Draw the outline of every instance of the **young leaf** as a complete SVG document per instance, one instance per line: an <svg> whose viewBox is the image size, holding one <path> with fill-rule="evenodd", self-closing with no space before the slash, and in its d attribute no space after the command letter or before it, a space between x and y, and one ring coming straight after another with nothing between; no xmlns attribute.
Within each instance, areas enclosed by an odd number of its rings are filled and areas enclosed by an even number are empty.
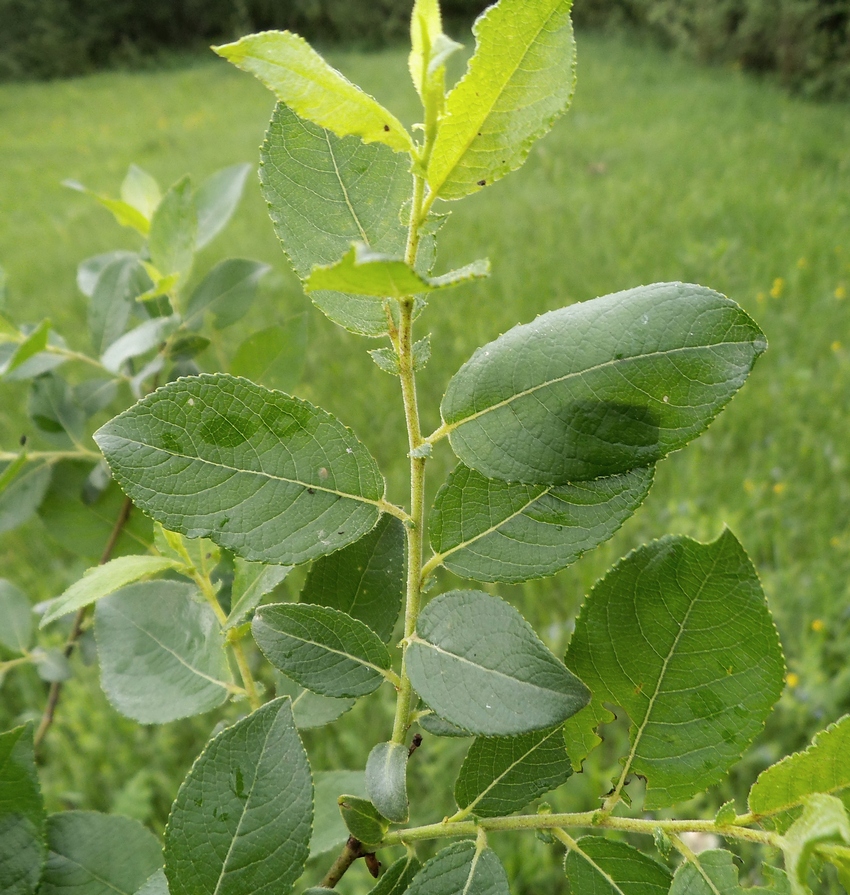
<svg viewBox="0 0 850 895"><path fill-rule="evenodd" d="M847 799L850 794L850 766L846 759L850 752L850 715L846 715L838 721L817 734L812 743L805 751L788 756L762 772L749 792L749 808L754 815L767 816L799 808L808 796L819 792ZM781 826L786 827L788 819Z"/></svg>
<svg viewBox="0 0 850 895"><path fill-rule="evenodd" d="M570 848L565 859L565 870L572 893L592 893L596 895L668 895L672 878L668 869L630 845L598 836L586 836L576 841L576 848Z"/></svg>
<svg viewBox="0 0 850 895"><path fill-rule="evenodd" d="M183 568L183 563L172 558L146 555L117 557L104 564L89 569L82 578L73 584L61 595L52 602L42 618L40 626L42 628L59 618L111 594L127 585L153 575L159 574L167 570L179 570Z"/></svg>
<svg viewBox="0 0 850 895"><path fill-rule="evenodd" d="M473 29L477 46L464 77L446 98L445 109L428 166L427 179L431 190L443 199L458 199L510 173L524 162L532 146L568 108L575 86L575 46L570 18L571 0L501 0L477 20Z"/></svg>
<svg viewBox="0 0 850 895"><path fill-rule="evenodd" d="M699 435L741 386L767 343L757 325L732 301L702 286L664 282L610 295L541 315L533 323L518 326L477 351L451 380L441 407L445 431L459 460L491 478L532 483L561 484L615 474L652 463Z"/></svg>
<svg viewBox="0 0 850 895"><path fill-rule="evenodd" d="M95 630L103 689L112 705L122 714L144 724L159 724L209 711L225 702L232 685L220 625L208 604L202 601L194 585L170 581L131 584L99 602L95 613Z"/></svg>
<svg viewBox="0 0 850 895"><path fill-rule="evenodd" d="M593 694L592 704L569 724L567 740L574 766L583 760L569 734L572 726L585 730L589 739L599 723L612 719L603 702L623 707L631 720L631 744L622 779L630 772L647 777L646 808L664 807L689 798L719 780L757 735L784 685L784 663L778 637L756 573L744 550L728 529L712 544L701 544L685 537L668 537L633 551L596 584L582 608L564 661L587 683Z"/></svg>
<svg viewBox="0 0 850 895"><path fill-rule="evenodd" d="M438 277L431 277L420 275L402 259L374 251L364 242L356 241L339 261L327 266L315 266L305 283L305 292L329 290L378 298L400 298L454 287L472 279L489 276L490 270L489 260L480 260Z"/></svg>
<svg viewBox="0 0 850 895"><path fill-rule="evenodd" d="M0 626L0 644L15 653L20 654L29 649L32 641L32 608L28 596L6 579L0 577L0 618L2 622Z"/></svg>
<svg viewBox="0 0 850 895"><path fill-rule="evenodd" d="M367 145L355 137L339 138L331 132L302 120L283 104L277 104L261 152L260 178L263 192L276 233L297 274L303 281L315 265L335 263L357 239L368 243L372 250L399 257L404 255L408 230L401 221L401 211L410 194L409 160L380 144ZM311 294L312 302L334 321L352 331L369 336L380 336L387 332L387 317L382 305L369 298L333 292Z"/></svg>
<svg viewBox="0 0 850 895"><path fill-rule="evenodd" d="M319 771L314 774L315 794L315 813L312 838L310 844L310 859L343 846L350 835L341 816L338 800L341 793L350 793L360 798L366 798L364 771L338 770L336 771Z"/></svg>
<svg viewBox="0 0 850 895"><path fill-rule="evenodd" d="M269 388L292 393L301 381L306 361L307 339L307 314L299 314L287 321L285 326L273 326L256 332L247 338L238 348L231 364L232 375L241 376Z"/></svg>
<svg viewBox="0 0 850 895"><path fill-rule="evenodd" d="M518 582L553 574L574 562L586 552L611 537L644 500L652 483L655 467L642 467L620 475L560 486L509 483L487 478L460 463L437 494L429 525L430 541L437 561L456 574L480 581Z"/></svg>
<svg viewBox="0 0 850 895"><path fill-rule="evenodd" d="M194 250L198 251L209 243L227 224L235 211L241 197L247 177L253 167L248 164L237 164L217 171L200 185L195 195L195 202L197 213L197 228Z"/></svg>
<svg viewBox="0 0 850 895"><path fill-rule="evenodd" d="M268 31L259 34L249 35L236 42L213 48L217 53L241 69L254 75L297 115L342 137L353 135L360 137L365 143L381 142L397 152L412 152L412 140L402 124L372 97L362 91L329 65L304 39L288 31Z"/></svg>
<svg viewBox="0 0 850 895"><path fill-rule="evenodd" d="M219 262L204 278L195 289L186 307L185 315L186 327L200 329L205 311L210 310L214 316L213 326L217 329L222 329L236 322L247 313L256 295L259 280L271 269L268 264L239 258L233 258Z"/></svg>
<svg viewBox="0 0 850 895"><path fill-rule="evenodd" d="M106 369L113 373L118 374L125 363L131 359L147 353L158 346L179 326L180 320L178 314L166 317L159 317L147 320L127 332L110 345L101 357L101 362Z"/></svg>
<svg viewBox="0 0 850 895"><path fill-rule="evenodd" d="M75 180L67 179L62 181L62 185L68 188L88 195L96 199L99 204L111 212L117 223L122 226L134 229L143 236L148 236L150 224L147 218L137 208L125 201L114 199L105 195L96 193Z"/></svg>
<svg viewBox="0 0 850 895"><path fill-rule="evenodd" d="M466 809L480 817L494 817L508 814L521 809L534 799L563 784L572 775L572 768L565 751L563 730L560 726L548 730L536 731L514 737L478 738L474 741L463 763L455 785L455 797L459 808Z"/></svg>
<svg viewBox="0 0 850 895"><path fill-rule="evenodd" d="M161 846L156 837L135 819L89 811L67 811L50 815L47 820L47 839L49 854L38 895L64 895L70 890L79 895L133 895L162 864Z"/></svg>
<svg viewBox="0 0 850 895"><path fill-rule="evenodd" d="M95 354L100 355L123 334L133 309L135 300L149 288L150 280L135 255L122 253L119 257L107 264L99 274L91 296L88 315L89 330Z"/></svg>
<svg viewBox="0 0 850 895"><path fill-rule="evenodd" d="M172 895L288 895L307 861L313 816L313 789L309 764L293 722L289 699L281 698L268 703L214 738L196 761L180 789L170 814L165 836L165 869Z"/></svg>
<svg viewBox="0 0 850 895"><path fill-rule="evenodd" d="M153 177L135 164L131 164L121 186L120 193L122 201L134 208L142 214L146 220L150 221L161 200L161 193L159 185Z"/></svg>
<svg viewBox="0 0 850 895"><path fill-rule="evenodd" d="M35 765L32 725L26 725L0 734L0 848L0 890L6 895L34 895L38 887L47 851L45 840L45 811Z"/></svg>
<svg viewBox="0 0 850 895"><path fill-rule="evenodd" d="M378 636L363 623L339 611L319 606L300 604L272 604L261 607L255 614L252 625L254 639L268 660L277 668L303 686L320 694L335 697L359 697L372 692L383 682L391 664L390 655Z"/></svg>
<svg viewBox="0 0 850 895"><path fill-rule="evenodd" d="M164 196L151 220L148 246L152 263L159 273L164 276L178 274L183 282L187 278L193 264L197 226L197 215L190 178L186 176L173 185Z"/></svg>
<svg viewBox="0 0 850 895"><path fill-rule="evenodd" d="M409 808L406 779L408 755L408 747L401 743L384 742L375 746L370 753L366 765L366 786L369 799L382 816L395 823L406 823L409 816Z"/></svg>
<svg viewBox="0 0 850 895"><path fill-rule="evenodd" d="M408 852L405 856L394 862L381 877L376 886L370 891L369 895L405 895L413 879L422 866L415 854Z"/></svg>
<svg viewBox="0 0 850 895"><path fill-rule="evenodd" d="M403 524L397 519L385 514L371 532L342 550L321 558L312 565L300 596L301 601L337 609L361 621L374 631L385 642L389 641L400 611L405 579L405 534Z"/></svg>
<svg viewBox="0 0 850 895"><path fill-rule="evenodd" d="M427 862L415 876L405 895L509 895L508 881L503 866L494 852L488 848L478 848L475 842L466 841L453 844L443 849Z"/></svg>
<svg viewBox="0 0 850 895"><path fill-rule="evenodd" d="M434 140L445 105L445 65L449 57L463 47L443 33L438 0L416 0L411 18L411 52L409 58L409 68L414 85L421 98L425 116L424 128L427 143Z"/></svg>
<svg viewBox="0 0 850 895"><path fill-rule="evenodd" d="M368 350L368 353L379 368L385 372L396 376L400 375L398 357L393 347ZM412 352L413 366L414 371L418 371L424 368L430 359L431 353L430 335L414 343Z"/></svg>
<svg viewBox="0 0 850 895"><path fill-rule="evenodd" d="M792 895L812 895L807 880L810 861L817 846L829 843L837 843L844 846L850 846L850 819L844 804L836 797L820 793L806 797L802 814L791 826L782 838L782 848Z"/></svg>
<svg viewBox="0 0 850 895"><path fill-rule="evenodd" d="M478 591L454 591L435 597L419 615L416 631L406 653L407 672L415 690L431 708L447 721L484 736L508 736L551 727L560 723L587 705L590 695L584 684L553 656L518 612L503 600Z"/></svg>
<svg viewBox="0 0 850 895"><path fill-rule="evenodd" d="M12 530L28 521L37 511L50 484L53 470L50 464L36 461L30 462L10 480L0 492L0 533ZM4 472L10 467L4 463L0 468Z"/></svg>
<svg viewBox="0 0 850 895"><path fill-rule="evenodd" d="M779 870L764 865L763 872L771 882L767 887L742 888L738 879L738 868L735 863L734 857L729 851L718 849L710 849L702 852L696 856L696 861L685 860L678 867L669 890L669 895L774 895L790 895L791 891L787 876Z"/></svg>
<svg viewBox="0 0 850 895"><path fill-rule="evenodd" d="M248 621L264 596L272 592L279 584L283 582L293 567L278 565L265 565L261 563L250 563L237 557L235 561L235 572L231 594L231 610L224 626L225 630L238 626Z"/></svg>
<svg viewBox="0 0 850 895"><path fill-rule="evenodd" d="M173 382L150 395L102 427L94 436L120 484L137 505L169 529L193 537L206 536L248 560L294 565L341 548L365 535L378 521L385 485L374 460L352 433L328 413L302 401L227 375L203 375Z"/></svg>
<svg viewBox="0 0 850 895"><path fill-rule="evenodd" d="M295 724L299 730L317 728L332 723L352 708L357 700L350 698L334 698L315 693L303 687L280 672L275 672L276 692L278 696L290 696ZM349 787L342 787L339 791L354 791ZM334 816L337 814L335 797L334 799Z"/></svg>
<svg viewBox="0 0 850 895"><path fill-rule="evenodd" d="M361 842L366 847L377 847L382 840L389 826L389 821L382 817L369 800L349 795L341 795L338 800L340 813L349 833Z"/></svg>
<svg viewBox="0 0 850 895"><path fill-rule="evenodd" d="M48 339L50 331L50 321L45 319L16 347L0 365L0 376L7 376L40 353L44 351L48 344Z"/></svg>

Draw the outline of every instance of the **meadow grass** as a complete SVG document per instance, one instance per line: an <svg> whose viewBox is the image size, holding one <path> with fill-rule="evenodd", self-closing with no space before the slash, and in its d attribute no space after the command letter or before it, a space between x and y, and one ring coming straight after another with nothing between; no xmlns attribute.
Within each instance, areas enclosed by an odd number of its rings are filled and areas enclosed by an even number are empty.
<svg viewBox="0 0 850 895"><path fill-rule="evenodd" d="M477 346L544 311L643 283L678 279L706 284L736 299L766 331L771 347L739 397L699 441L661 463L649 501L610 543L551 580L497 590L516 603L556 650L564 648L580 598L615 559L645 540L673 532L713 540L728 523L756 562L782 635L791 675L780 714L747 762L752 772L850 708L850 452L847 425L850 391L850 106L806 104L732 70L700 69L660 51L598 36L580 35L578 87L573 109L533 151L524 169L456 207L444 232L438 272L488 254L494 262L491 280L434 299L418 329L432 334L434 354L419 382L425 429L436 427L438 402L447 380ZM75 266L83 257L137 242L89 200L58 185L66 177L114 194L129 163L136 162L167 184L188 171L198 180L223 165L255 160L274 99L257 82L214 60L178 72L100 75L57 84L0 86L0 261L9 275L11 315L31 322L48 315L73 345L85 345L85 301L74 285ZM336 413L366 442L386 471L393 496L403 501L406 460L396 381L375 368L364 349L375 345L344 332L313 310L308 370L299 393ZM276 267L257 307L219 349L229 357L243 334L273 319L283 320L309 305L278 248L254 178L234 222L201 258L202 271L225 254L259 258ZM45 599L80 570L68 557L50 559L38 521L0 541L3 575L29 587L34 599ZM407 82L403 51L376 54L332 53L332 61L409 123L416 118L415 97ZM2 385L0 411L4 445L13 444L25 423L21 388ZM337 740L326 758L363 762L376 734ZM443 444L430 467L431 494L454 463ZM540 886L532 863L518 863L519 891Z"/></svg>

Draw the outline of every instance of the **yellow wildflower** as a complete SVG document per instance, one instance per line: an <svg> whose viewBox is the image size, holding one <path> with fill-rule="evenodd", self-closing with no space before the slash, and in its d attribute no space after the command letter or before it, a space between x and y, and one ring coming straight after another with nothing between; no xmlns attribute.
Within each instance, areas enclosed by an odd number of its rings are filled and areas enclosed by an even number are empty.
<svg viewBox="0 0 850 895"><path fill-rule="evenodd" d="M831 343L831 348L833 352L837 352L841 350L842 346L841 342L836 340Z"/></svg>
<svg viewBox="0 0 850 895"><path fill-rule="evenodd" d="M811 629L816 632L821 632L824 630L825 626L824 622L820 619L814 619L811 624Z"/></svg>
<svg viewBox="0 0 850 895"><path fill-rule="evenodd" d="M778 482L773 485L773 490L775 494L779 495L783 494L787 487L787 484L784 482Z"/></svg>
<svg viewBox="0 0 850 895"><path fill-rule="evenodd" d="M800 682L800 678L797 674L793 672L789 672L786 676L786 682L789 687L794 688L798 686Z"/></svg>
<svg viewBox="0 0 850 895"><path fill-rule="evenodd" d="M847 290L843 284L837 287L834 292L835 299L842 300L847 297Z"/></svg>
<svg viewBox="0 0 850 895"><path fill-rule="evenodd" d="M784 288L785 282L783 278L777 277L774 281L771 289L770 294L774 299L778 299L782 295Z"/></svg>

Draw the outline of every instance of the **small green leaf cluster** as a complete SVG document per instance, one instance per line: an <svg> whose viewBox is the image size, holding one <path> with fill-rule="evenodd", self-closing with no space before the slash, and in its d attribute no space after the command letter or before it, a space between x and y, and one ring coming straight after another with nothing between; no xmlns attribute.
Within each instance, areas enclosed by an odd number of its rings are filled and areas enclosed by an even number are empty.
<svg viewBox="0 0 850 895"><path fill-rule="evenodd" d="M546 313L479 348L448 382L440 407L441 425L427 437L421 430L415 380L431 349L413 331L428 302L491 270L484 260L435 276L437 235L453 202L480 191L516 169L571 102L576 65L569 0L499 0L475 24L476 47L463 78L446 93L446 60L458 45L443 33L438 0L416 0L412 13L410 72L422 101L423 123L412 133L293 33L268 31L217 49L220 54L265 83L279 99L262 150L261 185L280 244L318 309L350 332L386 340L370 353L381 369L399 378L410 460L410 501L405 507L387 501L384 476L366 444L329 412L263 382L225 373L172 377L93 433L111 474L132 503L156 523L145 554L108 556L45 609L42 625L92 605L103 687L117 711L148 724L206 712L230 699L247 700L246 715L214 736L188 773L170 812L163 855L147 861L142 832L118 828L97 834L102 816L70 813L44 819L27 728L0 736L13 760L4 765L27 810L17 813L0 800L0 818L26 846L0 852L0 869L22 895L59 886L179 895L289 893L302 878L308 858L342 848L314 893L335 887L356 859L378 875L377 851L395 857L372 895L507 895L510 883L488 833L542 831L566 848L565 873L573 892L676 894L742 892L732 853L719 848L695 855L682 833L703 831L781 852L786 870L766 867L764 892L805 894L817 862L831 862L846 884L850 870L849 717L822 732L807 751L768 768L753 785L746 815L726 804L713 820L648 817L643 812L670 809L721 781L757 736L785 684L783 652L755 568L731 530L707 544L672 535L640 547L618 563L590 590L564 658L555 655L513 605L493 592L463 588L428 596L440 567L477 582L513 583L551 576L611 537L648 497L656 464L700 435L743 385L767 343L760 329L733 301L703 286L671 282L642 286ZM165 366L175 332L187 339L206 308L221 327L238 317L260 269L215 270L182 301L204 214L183 180L161 199L135 170L119 202L97 198L148 237L147 253L131 263L148 278L129 305L159 309L144 322L147 350L166 345L138 374L128 372L130 336L107 314L97 317L103 368L128 379L136 393ZM397 700L393 730L378 731L364 770L313 773L298 730L329 723L386 684ZM568 782L599 745L614 706L628 714L630 739L618 778L593 812L519 814L530 802ZM409 775L431 736L471 740L455 784L456 814L410 827ZM45 325L15 342L7 364L11 373L54 349ZM459 462L427 508L425 472L432 453L449 447ZM237 352L234 372L263 376L254 352L274 352L258 333ZM283 601L276 589L294 566L309 564L298 600ZM262 656L278 674L278 693L268 700L254 674ZM139 841L131 866L109 852L118 835ZM418 842L456 838L423 864L416 853ZM643 833L661 855L649 856L616 836ZM6 647L32 635L17 608ZM641 811L631 810L630 779L647 783ZM15 606L14 588L0 594Z"/></svg>

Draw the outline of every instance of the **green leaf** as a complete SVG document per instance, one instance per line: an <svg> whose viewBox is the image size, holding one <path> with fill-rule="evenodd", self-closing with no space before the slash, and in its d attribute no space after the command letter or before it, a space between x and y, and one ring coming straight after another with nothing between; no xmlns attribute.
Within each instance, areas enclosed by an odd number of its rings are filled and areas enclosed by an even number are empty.
<svg viewBox="0 0 850 895"><path fill-rule="evenodd" d="M408 890L406 895L509 895L508 881L503 866L494 852L488 848L478 848L474 842L465 841L453 844L443 849L427 862L417 874Z"/></svg>
<svg viewBox="0 0 850 895"><path fill-rule="evenodd" d="M743 384L756 359L766 348L765 338L755 323L733 302L705 287L674 283L641 287L543 314L532 323L516 327L478 351L451 380L441 406L444 428L460 461L489 477L510 481L557 484L591 479L651 464L700 434Z"/></svg>
<svg viewBox="0 0 850 895"><path fill-rule="evenodd" d="M469 63L467 73L446 98L445 109L429 161L427 177L431 190L443 199L456 199L467 195L515 170L524 162L532 146L568 108L575 88L575 45L570 17L571 0L540 0L531 4L524 0L502 0L483 14L475 23L476 51Z"/></svg>
<svg viewBox="0 0 850 895"><path fill-rule="evenodd" d="M186 307L185 314L186 326L197 329L202 324L205 311L211 311L214 316L213 324L216 329L223 329L236 322L247 313L256 295L258 283L271 267L261 262L238 258L232 258L220 262L208 273L195 289Z"/></svg>
<svg viewBox="0 0 850 895"><path fill-rule="evenodd" d="M278 565L267 565L260 563L250 563L237 557L235 561L235 573L231 593L231 609L224 626L225 630L238 626L248 621L264 596L272 592L279 584L283 582L293 567Z"/></svg>
<svg viewBox="0 0 850 895"><path fill-rule="evenodd" d="M398 357L393 347L369 350L368 353L375 363L381 370L395 376L400 375ZM424 368L430 359L431 353L430 334L414 343L412 352L414 372Z"/></svg>
<svg viewBox="0 0 850 895"><path fill-rule="evenodd" d="M95 628L103 689L112 705L122 714L144 724L159 724L209 711L225 702L232 687L221 628L210 606L204 602L194 585L170 581L131 584L99 602L95 613Z"/></svg>
<svg viewBox="0 0 850 895"><path fill-rule="evenodd" d="M138 254L125 250L118 250L97 255L84 260L78 265L76 279L77 285L82 294L89 298L93 296L99 277L104 270L114 262L121 260L139 259Z"/></svg>
<svg viewBox="0 0 850 895"><path fill-rule="evenodd" d="M338 771L319 771L314 774L315 792L315 813L312 838L310 844L310 859L343 846L350 835L341 816L338 799L342 793L352 793L358 797L366 798L364 771L336 770Z"/></svg>
<svg viewBox="0 0 850 895"><path fill-rule="evenodd" d="M455 785L455 796L458 806L480 817L493 817L509 814L522 808L534 799L563 784L572 775L572 768L565 751L563 730L560 726L547 730L537 731L514 737L478 738L474 741L463 763Z"/></svg>
<svg viewBox="0 0 850 895"><path fill-rule="evenodd" d="M249 560L294 565L338 549L361 538L378 522L385 486L375 461L350 431L328 413L302 401L227 375L203 375L173 382L149 396L102 427L94 436L122 487L140 508L170 529L194 537L205 536ZM172 483L166 494L161 487L165 477Z"/></svg>
<svg viewBox="0 0 850 895"><path fill-rule="evenodd" d="M370 895L405 895L413 879L422 866L415 854L408 852L405 856L394 862L381 877L376 886L371 890Z"/></svg>
<svg viewBox="0 0 850 895"><path fill-rule="evenodd" d="M46 855L45 830L45 812L35 764L32 725L26 725L0 734L0 890L6 895L34 895L38 887Z"/></svg>
<svg viewBox="0 0 850 895"><path fill-rule="evenodd" d="M7 274L4 269L0 265L0 314L5 310L8 299Z"/></svg>
<svg viewBox="0 0 850 895"><path fill-rule="evenodd" d="M4 578L0 578L0 618L2 622L0 626L0 644L15 653L20 654L29 649L32 641L32 608L29 598L11 582Z"/></svg>
<svg viewBox="0 0 850 895"><path fill-rule="evenodd" d="M273 326L254 333L239 346L231 364L232 375L244 377L254 382L276 390L292 393L301 381L306 361L307 341L307 314L299 314L289 320L285 326Z"/></svg>
<svg viewBox="0 0 850 895"><path fill-rule="evenodd" d="M363 623L339 611L319 606L300 604L270 604L259 608L253 617L252 628L254 638L267 659L277 668L306 688L321 694L334 697L358 697L373 692L384 680L391 664L390 655L378 636Z"/></svg>
<svg viewBox="0 0 850 895"><path fill-rule="evenodd" d="M131 255L117 258L107 265L98 276L92 295L88 315L89 331L96 356L102 355L106 349L122 335L130 318L136 298L142 294L149 286L149 279L136 256Z"/></svg>
<svg viewBox="0 0 850 895"><path fill-rule="evenodd" d="M850 714L845 716L816 735L811 745L804 751L786 757L776 764L762 772L749 792L749 808L752 813L759 816L767 816L799 808L808 796L815 793L823 793L846 798L850 793L850 767L846 759L850 752ZM781 824L783 829L788 822Z"/></svg>
<svg viewBox="0 0 850 895"><path fill-rule="evenodd" d="M178 274L183 282L187 279L193 263L198 219L190 178L186 176L179 180L167 191L151 220L148 247L152 263L159 273L164 276Z"/></svg>
<svg viewBox="0 0 850 895"><path fill-rule="evenodd" d="M445 105L445 63L451 55L462 47L443 33L438 0L416 0L411 18L411 52L409 58L409 68L414 85L421 98L425 115L424 129L427 143L434 140Z"/></svg>
<svg viewBox="0 0 850 895"><path fill-rule="evenodd" d="M330 265L314 267L305 284L305 292L329 290L378 298L402 298L416 294L432 292L456 286L473 279L490 276L489 260L480 260L438 277L431 277L420 275L402 259L374 251L364 242L356 241L340 260Z"/></svg>
<svg viewBox="0 0 850 895"><path fill-rule="evenodd" d="M342 550L321 558L312 565L300 596L301 601L337 609L364 623L385 642L389 641L399 614L405 582L405 533L402 522L386 514L371 532Z"/></svg>
<svg viewBox="0 0 850 895"><path fill-rule="evenodd" d="M434 598L420 614L414 636L407 650L406 662L408 675L415 690L434 711L449 722L486 736L507 736L550 727L563 721L588 704L590 695L583 683L553 656L518 612L503 600L480 591L451 591Z"/></svg>
<svg viewBox="0 0 850 895"><path fill-rule="evenodd" d="M340 813L349 833L357 839L367 848L379 846L389 826L389 821L384 819L368 799L361 798L350 795L341 795L338 800Z"/></svg>
<svg viewBox="0 0 850 895"><path fill-rule="evenodd" d="M37 462L31 462L8 483L0 493L0 533L12 530L28 521L38 509L50 484L52 472L51 464ZM9 466L4 463L0 468L5 472Z"/></svg>
<svg viewBox="0 0 850 895"><path fill-rule="evenodd" d="M161 843L140 822L132 818L87 811L67 811L50 815L47 820L47 836L49 852L39 895L62 895L69 892L75 895L133 895L162 864Z"/></svg>
<svg viewBox="0 0 850 895"><path fill-rule="evenodd" d="M264 197L277 235L297 275L304 281L315 265L333 264L349 249L352 241L365 241L375 251L401 257L405 252L407 229L401 220L401 211L410 194L409 160L380 144L367 145L355 137L339 138L327 130L302 120L284 105L276 106L261 152L260 178ZM387 317L382 305L370 298L333 292L311 294L311 299L328 317L351 331L371 336L380 336L387 332Z"/></svg>
<svg viewBox="0 0 850 895"><path fill-rule="evenodd" d="M98 378L86 380L73 386L73 400L83 412L86 418L93 416L106 408L116 399L118 391L118 382L114 379L102 379Z"/></svg>
<svg viewBox="0 0 850 895"><path fill-rule="evenodd" d="M276 690L277 696L288 695L292 700L292 708L295 724L298 729L310 729L324 726L336 720L352 708L357 700L350 698L334 698L315 693L302 687L282 673L275 671ZM334 816L338 814L334 796L333 806ZM342 787L339 791L354 791L349 787Z"/></svg>
<svg viewBox="0 0 850 895"><path fill-rule="evenodd" d="M281 698L268 703L215 737L196 761L180 789L171 812L165 834L165 864L171 895L287 895L303 870L308 854L313 816L311 775L307 758L293 722L289 699Z"/></svg>
<svg viewBox="0 0 850 895"><path fill-rule="evenodd" d="M166 317L159 317L147 320L127 332L110 345L101 357L101 362L106 369L115 374L120 373L124 364L131 359L143 355L157 347L177 328L181 320L177 314Z"/></svg>
<svg viewBox="0 0 850 895"><path fill-rule="evenodd" d="M487 478L460 463L437 494L429 523L429 534L436 561L458 575L480 581L518 582L553 574L579 559L584 553L610 538L645 499L653 480L654 467L642 467L620 475L560 486L509 483Z"/></svg>
<svg viewBox="0 0 850 895"><path fill-rule="evenodd" d="M565 861L565 870L573 895L667 895L671 884L671 875L667 868L626 843L609 840L599 836L587 836L578 840L575 847L568 850Z"/></svg>
<svg viewBox="0 0 850 895"><path fill-rule="evenodd" d="M850 819L843 803L834 796L817 793L806 797L802 814L791 826L783 836L781 844L792 895L812 895L807 880L810 861L817 846L833 842L850 847Z"/></svg>
<svg viewBox="0 0 850 895"><path fill-rule="evenodd" d="M131 164L121 186L120 194L122 201L134 208L142 214L146 220L150 221L161 200L161 193L159 185L153 177L135 164Z"/></svg>
<svg viewBox="0 0 850 895"><path fill-rule="evenodd" d="M136 895L169 895L168 885L164 870L160 868L152 874L144 884L137 890Z"/></svg>
<svg viewBox="0 0 850 895"><path fill-rule="evenodd" d="M5 376L13 372L27 361L47 348L50 329L50 321L45 319L20 343L0 366L0 376Z"/></svg>
<svg viewBox="0 0 850 895"><path fill-rule="evenodd" d="M63 461L55 465L49 487L37 511L49 535L65 549L94 563L98 562L122 511L125 497L116 483L111 481L94 499L87 499L85 493L86 483L93 470L91 463L75 461ZM147 553L153 540L151 520L140 512L132 510L111 552L114 558L130 554Z"/></svg>
<svg viewBox="0 0 850 895"><path fill-rule="evenodd" d="M61 595L52 602L42 618L40 629L61 617L103 598L123 587L144 578L161 573L167 570L179 570L183 568L183 562L166 557L145 555L132 555L113 559L106 563L89 569L82 578L73 584Z"/></svg>
<svg viewBox="0 0 850 895"><path fill-rule="evenodd" d="M743 548L728 529L712 544L701 544L685 537L668 537L635 550L596 584L581 610L565 659L567 666L583 679L593 694L593 703L567 726L567 742L574 767L583 759L570 735L574 726L584 731L589 741L599 723L613 719L604 702L624 708L631 720L630 747L623 774L636 773L647 778L646 808L655 809L680 802L718 782L758 733L784 686L784 664L779 640L756 573Z"/></svg>
<svg viewBox="0 0 850 895"><path fill-rule="evenodd" d="M35 650L36 669L39 677L44 681L51 683L69 680L73 675L70 663L63 650L58 648L40 649Z"/></svg>
<svg viewBox="0 0 850 895"><path fill-rule="evenodd" d="M447 737L464 738L471 737L472 733L466 729L450 723L429 709L428 711L417 719L417 722L422 729L435 736Z"/></svg>
<svg viewBox="0 0 850 895"><path fill-rule="evenodd" d="M366 786L369 799L382 816L394 823L406 823L409 816L409 808L406 777L407 771L408 747L401 743L386 742L376 745L370 752L366 766Z"/></svg>
<svg viewBox="0 0 850 895"><path fill-rule="evenodd" d="M62 447L81 443L84 436L85 416L82 410L75 402L72 388L62 377L53 373L48 373L39 377L32 383L27 410L32 421L44 437Z"/></svg>
<svg viewBox="0 0 850 895"><path fill-rule="evenodd" d="M241 69L254 75L300 117L331 131L340 137L356 135L366 143L380 142L397 152L412 152L412 140L402 124L372 97L362 91L329 65L304 39L288 31L268 31L259 34L249 35L236 42L213 48L216 52Z"/></svg>
<svg viewBox="0 0 850 895"><path fill-rule="evenodd" d="M234 213L242 195L247 177L253 168L250 164L242 163L223 168L212 175L200 185L195 195L195 203L197 211L197 229L194 250L199 251L224 229Z"/></svg>
<svg viewBox="0 0 850 895"><path fill-rule="evenodd" d="M769 885L765 887L742 888L738 879L738 868L731 853L720 849L702 851L694 861L687 860L682 862L675 873L669 895L768 895L772 893L779 895L791 895L787 876L781 871L767 865L763 866L762 873L769 880Z"/></svg>
<svg viewBox="0 0 850 895"><path fill-rule="evenodd" d="M105 195L94 192L77 181L67 179L62 181L62 185L68 188L91 196L102 206L111 212L117 223L122 226L134 229L143 236L148 236L150 224L147 218L137 208L125 201L114 199Z"/></svg>

